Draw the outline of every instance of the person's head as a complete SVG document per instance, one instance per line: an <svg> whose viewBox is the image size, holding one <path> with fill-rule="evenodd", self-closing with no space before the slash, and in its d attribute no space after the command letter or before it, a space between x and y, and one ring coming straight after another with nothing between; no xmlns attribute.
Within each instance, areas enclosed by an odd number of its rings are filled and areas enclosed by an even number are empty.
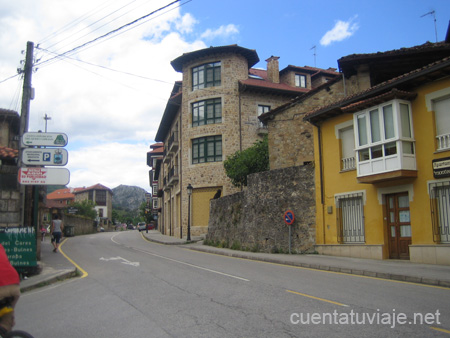
<svg viewBox="0 0 450 338"><path fill-rule="evenodd" d="M58 214L54 214L53 217L54 220L57 220L59 218Z"/></svg>

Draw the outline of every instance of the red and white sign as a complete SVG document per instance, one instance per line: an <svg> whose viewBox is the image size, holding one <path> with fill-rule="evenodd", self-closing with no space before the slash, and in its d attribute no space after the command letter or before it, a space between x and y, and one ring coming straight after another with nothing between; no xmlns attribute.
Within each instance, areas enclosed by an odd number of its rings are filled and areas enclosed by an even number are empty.
<svg viewBox="0 0 450 338"><path fill-rule="evenodd" d="M19 168L18 179L19 183L25 185L67 185L70 180L70 173L68 169L64 168L47 168L30 167L26 168Z"/></svg>

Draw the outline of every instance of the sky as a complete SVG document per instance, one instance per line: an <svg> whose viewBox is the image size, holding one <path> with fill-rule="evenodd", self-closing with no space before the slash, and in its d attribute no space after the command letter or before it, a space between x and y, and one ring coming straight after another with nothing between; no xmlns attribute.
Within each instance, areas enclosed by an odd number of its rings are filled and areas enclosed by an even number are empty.
<svg viewBox="0 0 450 338"><path fill-rule="evenodd" d="M120 185L138 186L150 192L147 158L174 82L182 78L171 66L169 62L184 53L208 47L236 44L256 51L261 61L253 67L266 69L266 59L272 56L279 56L280 70L289 65L325 68L338 68L337 59L348 55L381 52L444 40L450 20L450 0L361 0L351 1L319 0L315 1L293 0L229 0L225 1L197 0L176 1L172 0L0 0L0 108L14 110L20 113L22 78L16 70L22 68L27 41L34 42L34 70L31 81L36 94L31 104L28 131L64 132L68 137L69 160L66 167L70 170L70 187L85 187L100 183L112 189Z"/></svg>

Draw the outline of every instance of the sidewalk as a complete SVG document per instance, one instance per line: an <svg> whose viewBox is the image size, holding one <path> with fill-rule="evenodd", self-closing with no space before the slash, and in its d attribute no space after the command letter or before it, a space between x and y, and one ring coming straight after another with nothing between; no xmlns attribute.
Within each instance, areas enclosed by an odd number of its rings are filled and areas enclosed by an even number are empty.
<svg viewBox="0 0 450 338"><path fill-rule="evenodd" d="M193 236L190 244L186 240L163 235L158 230L152 230L140 232L148 241L166 245L182 245L186 248L193 250L226 256L305 268L351 274L380 278L445 287L450 288L450 266L412 263L408 261L398 260L374 260L309 254L305 255L272 254L248 252L207 246L202 244L202 238ZM42 251L40 264L42 268L41 273L21 282L21 288L23 292L67 278L76 276L78 270L60 253L54 254L48 237L42 244Z"/></svg>
<svg viewBox="0 0 450 338"><path fill-rule="evenodd" d="M50 236L46 236L43 243L41 241L41 259L38 263L41 267L41 272L37 275L32 276L26 279L22 280L20 284L21 292L26 292L38 287L53 283L57 281L76 276L77 274L77 268L69 262L60 252L56 253L53 253L53 247L50 242Z"/></svg>

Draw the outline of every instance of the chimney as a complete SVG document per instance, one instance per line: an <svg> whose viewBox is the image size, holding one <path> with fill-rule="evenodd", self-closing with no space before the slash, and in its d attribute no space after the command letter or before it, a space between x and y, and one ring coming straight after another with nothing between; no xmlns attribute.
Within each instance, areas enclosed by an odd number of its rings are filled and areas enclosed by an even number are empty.
<svg viewBox="0 0 450 338"><path fill-rule="evenodd" d="M273 56L272 56L266 60L267 64L267 75L268 81L275 83L280 83L279 70L279 63L278 61L279 57Z"/></svg>

